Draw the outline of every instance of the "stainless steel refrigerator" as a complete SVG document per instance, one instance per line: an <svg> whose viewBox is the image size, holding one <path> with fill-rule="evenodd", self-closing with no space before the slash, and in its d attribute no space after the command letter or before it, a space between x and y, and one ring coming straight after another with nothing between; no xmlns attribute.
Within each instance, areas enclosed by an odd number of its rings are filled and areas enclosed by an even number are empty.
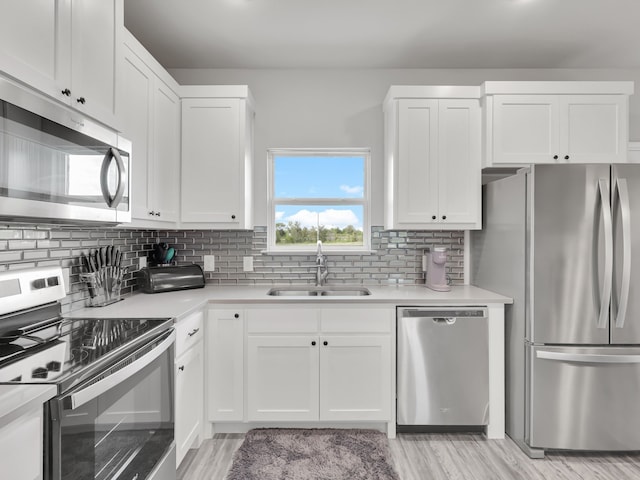
<svg viewBox="0 0 640 480"><path fill-rule="evenodd" d="M545 449L598 450L640 450L640 167L631 165L537 165L483 186L483 230L471 233L471 283L514 297L514 304L506 309L506 432L532 457L542 457Z"/></svg>

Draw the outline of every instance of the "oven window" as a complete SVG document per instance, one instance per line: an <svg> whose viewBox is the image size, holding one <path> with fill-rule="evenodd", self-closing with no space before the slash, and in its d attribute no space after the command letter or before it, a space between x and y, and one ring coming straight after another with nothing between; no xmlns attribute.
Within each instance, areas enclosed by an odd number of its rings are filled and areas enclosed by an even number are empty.
<svg viewBox="0 0 640 480"><path fill-rule="evenodd" d="M62 480L109 479L145 480L173 446L174 434L173 346L149 365L127 379L74 410L62 410L60 425L59 469Z"/></svg>

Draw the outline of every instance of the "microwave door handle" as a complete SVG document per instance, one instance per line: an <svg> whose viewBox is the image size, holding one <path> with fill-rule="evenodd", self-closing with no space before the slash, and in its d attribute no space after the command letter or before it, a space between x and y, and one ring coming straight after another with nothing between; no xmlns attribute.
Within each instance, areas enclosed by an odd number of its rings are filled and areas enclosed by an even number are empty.
<svg viewBox="0 0 640 480"><path fill-rule="evenodd" d="M116 371L112 374L84 388L69 394L60 400L64 410L74 410L96 398L110 389L138 372L150 364L166 351L174 344L176 336L175 331L172 329L168 336L159 344L150 351L130 364ZM143 346L142 348L132 354L128 358L147 346Z"/></svg>
<svg viewBox="0 0 640 480"><path fill-rule="evenodd" d="M116 148L111 147L106 153L102 163L100 180L103 197L107 205L112 208L116 208L123 198L126 180L126 171L124 163L119 152ZM117 179L118 181L115 195L111 196L108 183L108 173L110 164L112 159L115 159L118 172Z"/></svg>
<svg viewBox="0 0 640 480"><path fill-rule="evenodd" d="M622 222L622 234L623 250L622 263L623 267L622 274L621 291L618 309L615 322L615 328L623 328L625 320L630 290L631 262L631 221L628 188L626 179L619 177L616 181L616 188L619 199L620 211Z"/></svg>
<svg viewBox="0 0 640 480"><path fill-rule="evenodd" d="M607 324L612 286L613 264L613 237L612 216L609 198L608 179L599 179L598 186L601 202L601 209L603 218L605 251L604 279L602 289L600 295L600 310L596 325L596 328L605 329Z"/></svg>

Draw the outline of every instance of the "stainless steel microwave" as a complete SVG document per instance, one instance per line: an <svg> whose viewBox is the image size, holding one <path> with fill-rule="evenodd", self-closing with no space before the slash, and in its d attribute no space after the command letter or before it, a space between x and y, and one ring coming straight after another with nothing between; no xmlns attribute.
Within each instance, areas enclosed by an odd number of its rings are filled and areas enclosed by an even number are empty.
<svg viewBox="0 0 640 480"><path fill-rule="evenodd" d="M112 130L71 109L4 78L0 78L0 219L7 221L41 221L53 223L122 223L131 221L130 190L131 143Z"/></svg>

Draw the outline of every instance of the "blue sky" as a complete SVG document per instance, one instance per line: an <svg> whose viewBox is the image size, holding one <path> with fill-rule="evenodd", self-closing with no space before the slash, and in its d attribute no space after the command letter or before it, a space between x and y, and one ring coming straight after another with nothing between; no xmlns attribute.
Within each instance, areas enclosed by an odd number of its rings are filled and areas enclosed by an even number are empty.
<svg viewBox="0 0 640 480"><path fill-rule="evenodd" d="M327 197L342 198L362 198L364 182L364 159L360 157L294 157L284 156L275 158L275 197L280 198L288 197L307 198Z"/></svg>
<svg viewBox="0 0 640 480"><path fill-rule="evenodd" d="M276 156L274 168L276 198L317 198L321 197L342 198L362 198L364 185L364 158L359 156L349 157L306 157ZM297 206L276 205L276 221L287 223L289 221L298 221L304 226L315 226L319 216L320 224L329 227L343 227L350 225L362 229L363 208L359 206L317 206L316 205Z"/></svg>

